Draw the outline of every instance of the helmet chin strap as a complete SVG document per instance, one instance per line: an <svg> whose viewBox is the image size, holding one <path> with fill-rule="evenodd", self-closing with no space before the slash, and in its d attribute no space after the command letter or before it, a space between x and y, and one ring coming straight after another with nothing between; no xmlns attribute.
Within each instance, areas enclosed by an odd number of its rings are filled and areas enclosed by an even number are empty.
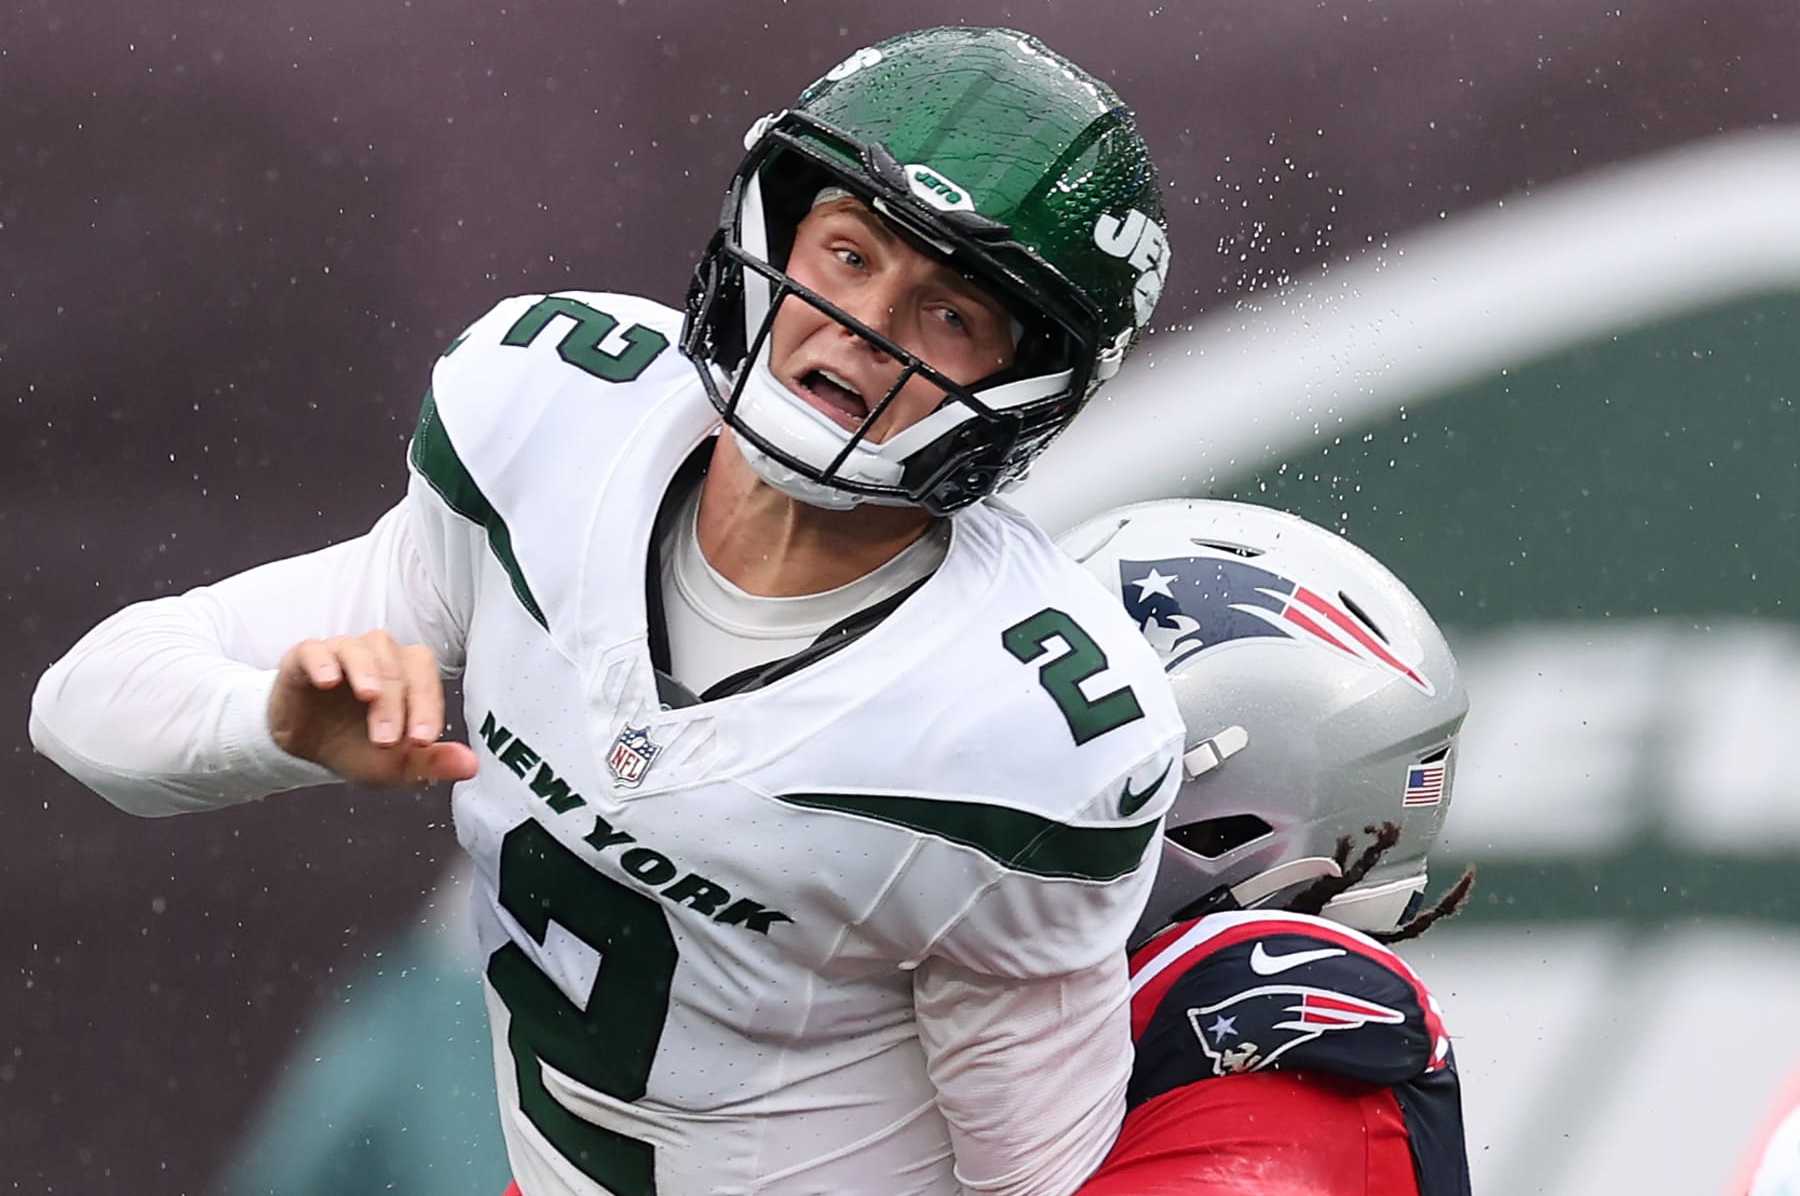
<svg viewBox="0 0 1800 1196"><path fill-rule="evenodd" d="M1232 887L1230 891L1240 907L1248 908L1285 889L1323 877L1339 877L1343 873L1335 860L1329 857L1305 857L1283 863L1258 874Z"/></svg>
<svg viewBox="0 0 1800 1196"><path fill-rule="evenodd" d="M842 511L854 508L869 497L820 483L803 475L773 458L744 436L736 436L736 442L746 462L761 480L788 497L811 506L827 510Z"/></svg>
<svg viewBox="0 0 1800 1196"><path fill-rule="evenodd" d="M738 435L736 441L747 463L760 479L784 495L813 507L836 511L848 510L863 504L890 506L917 506L906 498L859 493L816 480L774 458L745 436ZM754 390L760 391L771 409L803 424L823 422L823 417L814 414L789 393L775 377L768 363L769 345L765 343L756 359L746 362L743 368L750 375L743 381L746 398Z"/></svg>
<svg viewBox="0 0 1800 1196"><path fill-rule="evenodd" d="M1286 862L1230 887L1222 886L1176 912L1171 921L1181 921L1215 913L1254 908L1272 896L1318 878L1342 876L1341 868L1329 857L1308 857ZM1358 886L1329 901L1320 913L1327 918L1360 931L1377 932L1392 930L1405 920L1428 881L1423 874L1376 885Z"/></svg>
<svg viewBox="0 0 1800 1196"><path fill-rule="evenodd" d="M1422 894L1427 882L1426 874L1421 873L1378 885L1358 886L1347 891L1328 903L1321 912L1324 916L1356 929L1368 931L1385 931L1394 929L1404 920L1417 895Z"/></svg>
<svg viewBox="0 0 1800 1196"><path fill-rule="evenodd" d="M1169 918L1169 924L1203 917L1211 914L1249 909L1280 892L1322 877L1343 875L1335 860L1328 857L1307 857L1288 861L1257 874L1233 886L1219 886L1200 898L1176 910Z"/></svg>

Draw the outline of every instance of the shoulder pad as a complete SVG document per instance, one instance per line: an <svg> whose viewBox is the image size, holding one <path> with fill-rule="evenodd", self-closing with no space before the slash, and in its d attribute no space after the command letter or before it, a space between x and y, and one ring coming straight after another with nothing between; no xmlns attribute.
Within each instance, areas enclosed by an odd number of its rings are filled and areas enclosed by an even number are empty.
<svg viewBox="0 0 1800 1196"><path fill-rule="evenodd" d="M956 720L933 729L961 762L983 761L993 775L975 778L959 763L958 772L985 794L1004 796L1055 819L1095 825L1141 825L1164 814L1179 787L1178 751L1183 727L1162 663L1113 598L1032 523L1003 506L986 503L956 516L963 554L945 565L958 591L948 597L957 614L956 635L931 659L922 659L915 677L924 688L942 690L945 662L954 660L961 692L982 695L980 702L962 702ZM1036 744L1031 753L991 750L998 744Z"/></svg>
<svg viewBox="0 0 1800 1196"><path fill-rule="evenodd" d="M485 528L493 555L528 615L547 629L569 625L580 551L568 542L571 528L587 526L574 504L598 502L596 481L608 478L629 444L633 460L660 466L659 448L679 456L690 446L678 444L690 423L702 431L717 418L703 398L684 403L679 396L698 391L692 367L674 347L680 316L648 300L624 295L571 292L504 299L451 343L435 366L410 449L410 466L453 512ZM633 434L646 427L676 430L633 443Z"/></svg>
<svg viewBox="0 0 1800 1196"><path fill-rule="evenodd" d="M547 295L516 296L501 301L448 345L433 371L433 387L440 408L468 411L468 418L478 418L476 408L510 420L549 403L551 396L577 391L613 404L625 399L630 384L649 382L657 390L671 375L684 377L692 369L674 346L679 336L680 314L650 300L622 294L571 291Z"/></svg>
<svg viewBox="0 0 1800 1196"><path fill-rule="evenodd" d="M1435 999L1408 966L1391 951L1363 935L1324 920L1300 915L1252 912L1214 915L1164 931L1132 959L1132 1026L1138 1052L1128 1098L1132 1105L1187 1083L1268 1069L1320 1071L1374 1084L1394 1085L1426 1073L1453 1067L1449 1043Z"/></svg>

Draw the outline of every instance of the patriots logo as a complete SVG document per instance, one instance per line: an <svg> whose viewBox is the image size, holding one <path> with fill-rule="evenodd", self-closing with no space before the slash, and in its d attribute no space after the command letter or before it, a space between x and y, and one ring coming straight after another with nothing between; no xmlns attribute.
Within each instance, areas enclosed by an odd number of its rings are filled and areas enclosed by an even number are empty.
<svg viewBox="0 0 1800 1196"><path fill-rule="evenodd" d="M1216 1077L1261 1070L1274 1064L1286 1052L1331 1032L1353 1031L1368 1024L1401 1024L1406 1016L1400 1011L1335 990L1301 985L1267 985L1251 988L1213 1005L1188 1009L1187 1017L1204 1053L1212 1062Z"/></svg>
<svg viewBox="0 0 1800 1196"><path fill-rule="evenodd" d="M1436 692L1433 684L1413 667L1402 661L1343 606L1295 581L1224 554L1144 562L1119 560L1120 578L1126 609L1171 671L1203 651L1229 643L1254 638L1277 637L1326 648L1402 678L1428 697Z"/></svg>

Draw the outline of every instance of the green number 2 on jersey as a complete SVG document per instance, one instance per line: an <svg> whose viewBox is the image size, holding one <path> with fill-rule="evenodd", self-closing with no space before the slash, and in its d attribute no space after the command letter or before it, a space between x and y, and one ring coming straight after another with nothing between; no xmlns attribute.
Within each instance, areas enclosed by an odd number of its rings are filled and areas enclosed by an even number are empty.
<svg viewBox="0 0 1800 1196"><path fill-rule="evenodd" d="M490 957L486 976L510 1011L508 1046L513 1058L521 1111L564 1158L617 1196L655 1196L653 1145L601 1127L571 1114L546 1088L542 1072L545 1064L585 1086L625 1102L643 1097L667 1016L670 988L679 953L665 915L654 900L596 871L537 822L527 820L508 833L501 846L499 901L536 943L544 944L551 920L599 954L602 959L590 989L579 1003L540 970L517 943L508 942Z"/></svg>
<svg viewBox="0 0 1800 1196"><path fill-rule="evenodd" d="M510 1013L508 1040L522 1112L564 1158L617 1196L656 1196L653 1145L599 1126L570 1113L547 1089L542 1070L546 1065L584 1086L624 1102L643 1097L666 1020L677 949L665 915L654 900L596 871L536 821L526 821L505 835L500 854L499 902L537 944L544 944L552 920L600 955L601 962L585 999L573 1000L515 943L506 943L490 957L486 975ZM660 332L636 323L624 330L615 349L603 346L619 327L617 318L573 299L550 295L530 307L501 338L502 345L528 348L558 317L573 322L556 346L562 360L601 380L618 383L634 381L670 343Z"/></svg>
<svg viewBox="0 0 1800 1196"><path fill-rule="evenodd" d="M1002 636L1003 647L1015 658L1026 665L1043 656L1052 640L1061 639L1067 650L1040 667L1040 683L1056 703L1078 745L1143 717L1141 706L1129 686L1123 686L1091 701L1082 691L1081 684L1105 670L1109 664L1103 650L1066 612L1053 608L1047 608L1007 629Z"/></svg>
<svg viewBox="0 0 1800 1196"><path fill-rule="evenodd" d="M565 297L549 296L536 303L519 318L502 338L501 344L527 348L555 318L564 317L574 322L557 345L562 360L597 378L616 383L634 381L669 344L667 338L648 326L633 324L621 333L622 347L610 351L601 346L618 328L618 319L593 307Z"/></svg>

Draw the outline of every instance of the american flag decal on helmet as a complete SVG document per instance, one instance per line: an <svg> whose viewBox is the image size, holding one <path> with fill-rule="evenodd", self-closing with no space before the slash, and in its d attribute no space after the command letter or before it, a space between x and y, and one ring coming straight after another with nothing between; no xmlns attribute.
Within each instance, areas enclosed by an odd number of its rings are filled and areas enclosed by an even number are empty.
<svg viewBox="0 0 1800 1196"><path fill-rule="evenodd" d="M1402 803L1403 807L1425 807L1436 806L1443 798L1449 754L1447 748L1408 768Z"/></svg>
<svg viewBox="0 0 1800 1196"><path fill-rule="evenodd" d="M1121 588L1127 610L1171 670L1201 652L1239 639L1276 636L1324 647L1401 678L1428 697L1436 693L1431 681L1403 660L1346 607L1290 579L1223 554L1149 562L1120 560Z"/></svg>

